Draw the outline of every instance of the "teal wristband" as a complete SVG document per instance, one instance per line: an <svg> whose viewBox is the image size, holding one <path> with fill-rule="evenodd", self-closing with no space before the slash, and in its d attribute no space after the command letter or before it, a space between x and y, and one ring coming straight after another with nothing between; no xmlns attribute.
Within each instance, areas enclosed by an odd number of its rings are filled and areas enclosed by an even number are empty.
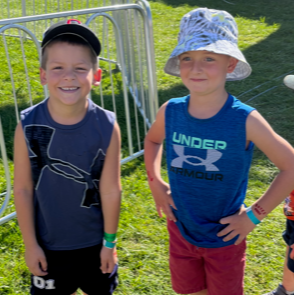
<svg viewBox="0 0 295 295"><path fill-rule="evenodd" d="M107 248L111 249L115 248L116 244L116 241L112 242L108 242L107 240L103 239L103 246L105 246Z"/></svg>
<svg viewBox="0 0 295 295"><path fill-rule="evenodd" d="M256 225L262 222L258 219L257 218L254 214L252 210L252 207L251 206L247 208L246 211L247 215L252 222Z"/></svg>

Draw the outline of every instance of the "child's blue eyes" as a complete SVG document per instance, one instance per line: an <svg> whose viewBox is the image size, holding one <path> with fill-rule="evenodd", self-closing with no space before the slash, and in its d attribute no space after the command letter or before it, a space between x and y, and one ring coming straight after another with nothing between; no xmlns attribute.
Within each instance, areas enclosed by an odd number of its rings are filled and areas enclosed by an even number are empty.
<svg viewBox="0 0 295 295"><path fill-rule="evenodd" d="M209 62L215 61L214 60L214 59L210 57L206 57L205 56L204 61ZM192 61L192 58L190 57L184 57L183 56L182 61Z"/></svg>
<svg viewBox="0 0 295 295"><path fill-rule="evenodd" d="M77 68L74 70L79 71L85 71L88 69L82 68ZM53 70L62 70L63 68L59 66L58 67L54 67Z"/></svg>

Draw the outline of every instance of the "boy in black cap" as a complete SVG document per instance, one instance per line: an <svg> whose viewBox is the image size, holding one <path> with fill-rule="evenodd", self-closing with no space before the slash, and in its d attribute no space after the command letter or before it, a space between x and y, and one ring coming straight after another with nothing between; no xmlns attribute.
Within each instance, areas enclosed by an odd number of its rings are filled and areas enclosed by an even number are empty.
<svg viewBox="0 0 295 295"><path fill-rule="evenodd" d="M42 44L42 55L40 73L41 84L48 86L50 96L40 103L21 112L21 120L16 129L14 147L14 162L15 166L14 187L15 201L18 218L26 249L25 257L27 265L31 273L31 294L52 294L65 295L74 294L79 287L86 294L112 294L117 285L116 235L119 216L121 191L120 178L120 131L114 113L103 109L93 103L88 97L92 85L99 85L101 72L97 65L97 57L100 52L100 43L95 34L78 20L65 20L53 25L45 32Z"/></svg>

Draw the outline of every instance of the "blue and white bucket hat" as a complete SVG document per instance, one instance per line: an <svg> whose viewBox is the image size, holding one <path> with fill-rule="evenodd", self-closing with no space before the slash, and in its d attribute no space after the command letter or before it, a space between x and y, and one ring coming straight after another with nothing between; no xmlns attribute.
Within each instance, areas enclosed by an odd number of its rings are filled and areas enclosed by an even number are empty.
<svg viewBox="0 0 295 295"><path fill-rule="evenodd" d="M188 51L199 51L204 50L233 57L239 61L235 69L232 73L228 73L226 79L228 81L240 80L249 76L252 70L251 67L246 60L243 54L238 47L237 43L238 37L238 32L237 25L232 15L225 11L203 8L198 8L188 13L181 19L180 30L178 37L178 44L172 53L165 66L164 71L168 74L176 76L180 76L178 55Z"/></svg>

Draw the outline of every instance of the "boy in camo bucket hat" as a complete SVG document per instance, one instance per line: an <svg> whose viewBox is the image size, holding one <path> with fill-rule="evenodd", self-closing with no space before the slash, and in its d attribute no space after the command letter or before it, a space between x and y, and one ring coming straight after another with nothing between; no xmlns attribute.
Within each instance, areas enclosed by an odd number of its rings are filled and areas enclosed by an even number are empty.
<svg viewBox="0 0 295 295"><path fill-rule="evenodd" d="M189 96L171 99L162 105L145 139L145 162L150 186L159 216L164 212L167 217L167 225L170 237L169 261L173 290L180 294L203 295L243 295L243 282L245 263L246 237L264 217L283 201L285 197L293 188L293 148L274 132L262 116L253 108L244 104L226 91L225 86L226 80L237 80L245 78L251 74L251 68L237 46L237 26L232 16L228 12L202 8L198 8L185 15L182 20L178 44L165 66L165 71L171 75L180 76L183 83L189 90ZM246 195L249 169L255 143L281 171L268 190L246 210L244 203ZM166 139L166 152L169 180L170 185L162 179L160 172L163 140Z"/></svg>

